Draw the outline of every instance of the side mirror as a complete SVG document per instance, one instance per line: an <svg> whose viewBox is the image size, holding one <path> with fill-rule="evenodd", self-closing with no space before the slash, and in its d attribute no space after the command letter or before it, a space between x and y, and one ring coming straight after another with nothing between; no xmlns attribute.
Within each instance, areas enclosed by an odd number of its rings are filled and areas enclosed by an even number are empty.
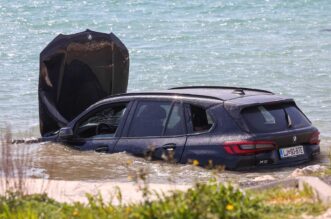
<svg viewBox="0 0 331 219"><path fill-rule="evenodd" d="M59 132L59 137L63 139L67 139L73 137L73 131L71 127L64 127L60 129Z"/></svg>

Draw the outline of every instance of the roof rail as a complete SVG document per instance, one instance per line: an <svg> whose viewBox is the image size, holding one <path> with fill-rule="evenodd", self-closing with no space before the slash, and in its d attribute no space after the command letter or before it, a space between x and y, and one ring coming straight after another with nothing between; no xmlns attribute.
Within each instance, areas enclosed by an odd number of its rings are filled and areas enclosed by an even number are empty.
<svg viewBox="0 0 331 219"><path fill-rule="evenodd" d="M188 94L182 93L178 94L176 93L172 93L154 92L133 92L131 93L123 93L112 95L107 96L103 99L105 99L113 97L131 96L138 96L142 95L151 96L155 95L162 96L177 96L179 95L185 97L205 98L210 99L224 101L223 99L216 97L204 95L194 94Z"/></svg>
<svg viewBox="0 0 331 219"><path fill-rule="evenodd" d="M273 94L275 93L266 90L258 89L249 88L239 87L223 86L181 86L183 87L178 87L170 88L169 90L186 89L199 89L203 88L210 89L228 89L236 91L241 90L243 90L261 92Z"/></svg>

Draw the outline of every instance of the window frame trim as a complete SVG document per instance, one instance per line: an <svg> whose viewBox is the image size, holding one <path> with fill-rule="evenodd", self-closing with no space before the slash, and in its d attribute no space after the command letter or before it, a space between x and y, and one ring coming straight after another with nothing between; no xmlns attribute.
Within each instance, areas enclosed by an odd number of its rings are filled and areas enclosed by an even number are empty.
<svg viewBox="0 0 331 219"><path fill-rule="evenodd" d="M134 100L134 102L131 108L130 113L127 118L126 121L122 134L121 139L142 139L169 138L173 138L187 136L188 131L187 133L186 116L184 110L184 104L182 100L176 100L171 98L163 99L141 98L143 99L138 99ZM170 109L166 119L166 125L162 131L162 135L160 136L129 136L130 128L131 130L132 122L137 111L137 107L140 102L168 102L172 105L170 105ZM173 108L176 103L179 103L181 107L182 111L182 115L184 116L184 134L176 135L169 135L165 136L164 134L167 126L167 123L170 117Z"/></svg>

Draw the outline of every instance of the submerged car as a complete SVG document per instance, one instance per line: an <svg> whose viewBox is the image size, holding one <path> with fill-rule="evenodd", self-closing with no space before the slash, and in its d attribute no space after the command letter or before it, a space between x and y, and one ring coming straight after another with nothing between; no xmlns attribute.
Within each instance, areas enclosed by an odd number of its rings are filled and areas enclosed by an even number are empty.
<svg viewBox="0 0 331 219"><path fill-rule="evenodd" d="M109 153L124 152L139 156L148 155L154 159L168 159L180 163L186 163L197 160L201 166L222 165L229 169L241 169L255 167L273 167L295 165L312 160L319 152L319 132L297 106L293 99L278 95L264 90L235 87L180 87L158 92L125 93L127 88L129 68L129 54L123 43L113 34L105 34L88 30L74 35L59 35L43 50L40 56L39 101L40 129L43 140L60 142L81 150L92 150Z"/></svg>
<svg viewBox="0 0 331 219"><path fill-rule="evenodd" d="M128 93L109 97L94 104L70 122L67 127L62 128L52 139L74 147L81 150L92 150L110 153L125 152L142 157L151 152L154 159L161 159L171 151L174 161L185 164L191 160L198 160L201 165L223 165L229 169L240 169L261 166L286 166L310 161L313 157L319 153L319 132L297 106L293 99L277 95L267 91L254 89L226 87L180 87L160 92Z"/></svg>

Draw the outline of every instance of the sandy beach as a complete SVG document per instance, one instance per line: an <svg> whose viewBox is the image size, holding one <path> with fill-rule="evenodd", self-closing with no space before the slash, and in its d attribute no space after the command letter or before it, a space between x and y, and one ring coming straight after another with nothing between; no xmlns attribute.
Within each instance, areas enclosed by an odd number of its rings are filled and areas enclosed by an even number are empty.
<svg viewBox="0 0 331 219"><path fill-rule="evenodd" d="M87 203L88 201L86 194L95 195L100 194L105 202L106 203L111 202L116 205L119 204L118 191L121 191L122 203L128 204L129 203L136 203L144 200L142 189L144 185L139 183L131 182L114 182L110 181L96 182L72 181L38 179L28 178L24 179L23 190L28 194L35 194L46 193L51 198L55 199L56 201L69 203L78 202ZM150 191L159 193L170 194L171 191L180 190L184 191L191 187L188 185L163 184L150 183L148 187ZM0 194L2 195L6 192L5 186L0 186ZM13 184L18 182L18 179L13 179L9 182ZM150 198L155 200L156 196L152 194ZM6 179L1 179L2 183Z"/></svg>

